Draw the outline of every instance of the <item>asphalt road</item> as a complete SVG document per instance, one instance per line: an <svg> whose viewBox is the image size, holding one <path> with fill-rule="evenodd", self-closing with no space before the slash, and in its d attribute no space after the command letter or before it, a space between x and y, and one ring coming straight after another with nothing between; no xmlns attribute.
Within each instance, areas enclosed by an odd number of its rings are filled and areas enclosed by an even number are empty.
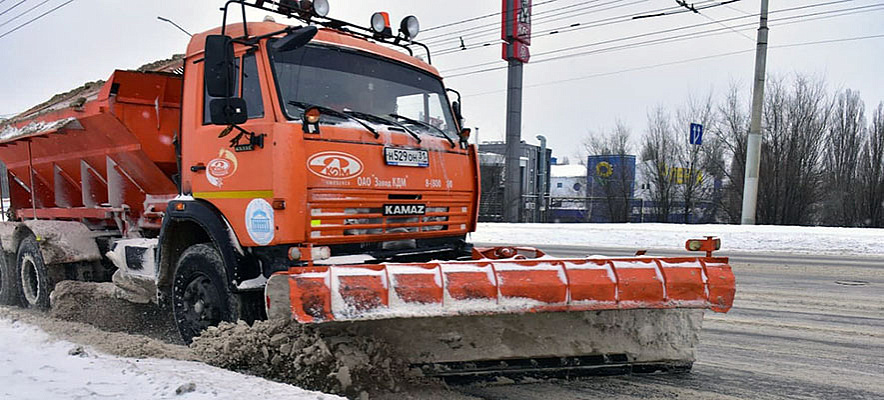
<svg viewBox="0 0 884 400"><path fill-rule="evenodd" d="M453 397L487 399L585 399L604 398L629 399L884 399L884 258L776 254L745 254L721 252L719 256L730 256L737 280L737 293L734 308L727 314L706 313L697 359L691 373L675 375L660 374L586 378L575 381L550 381L513 385L471 386L454 388ZM585 256L589 254L626 255L631 253L622 249L543 245L548 254L559 257ZM650 251L651 255L677 256L689 254L683 251Z"/></svg>

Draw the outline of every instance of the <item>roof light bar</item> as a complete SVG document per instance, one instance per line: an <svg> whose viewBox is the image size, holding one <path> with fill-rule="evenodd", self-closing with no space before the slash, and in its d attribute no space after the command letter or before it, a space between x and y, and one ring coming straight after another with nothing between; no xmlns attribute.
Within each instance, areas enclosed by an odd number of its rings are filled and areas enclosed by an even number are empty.
<svg viewBox="0 0 884 400"><path fill-rule="evenodd" d="M371 27L374 32L378 35L385 36L392 36L392 30L390 24L389 14L386 12L377 12L372 15L371 20Z"/></svg>
<svg viewBox="0 0 884 400"><path fill-rule="evenodd" d="M420 30L420 25L418 19L414 16L407 16L401 21L400 26L400 34L404 36L406 39L411 40L415 38L419 34Z"/></svg>

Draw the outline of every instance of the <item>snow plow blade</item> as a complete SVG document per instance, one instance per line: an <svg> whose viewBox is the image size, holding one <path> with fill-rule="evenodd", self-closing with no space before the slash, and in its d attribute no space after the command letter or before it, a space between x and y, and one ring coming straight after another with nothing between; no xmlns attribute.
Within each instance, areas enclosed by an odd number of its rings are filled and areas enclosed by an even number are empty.
<svg viewBox="0 0 884 400"><path fill-rule="evenodd" d="M736 281L726 258L704 257L552 258L535 249L505 247L474 250L474 260L464 261L299 267L270 277L265 290L268 317L292 319L300 323L344 328L385 338L411 363L422 366L430 375L495 375L508 372L527 374L548 371L586 371L645 367L690 368L704 309L727 313L733 302Z"/></svg>

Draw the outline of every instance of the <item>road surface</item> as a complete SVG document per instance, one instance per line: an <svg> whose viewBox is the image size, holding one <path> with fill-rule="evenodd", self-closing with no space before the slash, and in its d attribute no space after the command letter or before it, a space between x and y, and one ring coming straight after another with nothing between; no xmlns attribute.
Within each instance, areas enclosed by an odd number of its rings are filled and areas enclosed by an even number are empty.
<svg viewBox="0 0 884 400"><path fill-rule="evenodd" d="M857 259L840 256L769 254L746 254L721 252L720 256L730 256L737 280L737 292L734 308L726 315L707 312L696 361L692 373L679 375L662 374L588 378L577 381L554 381L512 385L458 387L454 390L465 398L492 399L708 399L884 399L884 256ZM621 249L541 245L550 255L561 257L584 256L588 254L630 255ZM686 252L650 251L652 255L686 255Z"/></svg>

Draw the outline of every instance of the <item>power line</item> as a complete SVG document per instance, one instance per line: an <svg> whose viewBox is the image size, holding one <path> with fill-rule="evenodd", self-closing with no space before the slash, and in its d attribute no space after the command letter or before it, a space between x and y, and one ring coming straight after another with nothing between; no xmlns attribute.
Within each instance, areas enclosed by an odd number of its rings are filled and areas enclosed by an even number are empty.
<svg viewBox="0 0 884 400"><path fill-rule="evenodd" d="M647 40L642 42L632 43L552 57L532 62L533 65L545 62L613 51L693 39L716 35L727 28L718 28L697 32L690 32L675 36ZM772 21L780 25L784 25L801 22L808 22L813 20L843 16L880 10L884 4L873 4L853 8L822 11L800 15L783 17ZM635 35L623 38L618 38L555 50L537 54L536 56L550 55L571 50L613 43L690 28L694 28L712 24L704 23L692 26L675 28ZM464 76L499 70L507 66L497 66L495 67L446 76L450 78ZM442 72L447 74L452 71L473 68L500 63L500 60L486 63L452 69ZM736 27L754 27L754 22L747 22ZM776 12L792 11L792 9L776 10ZM792 20L792 22L782 22Z"/></svg>
<svg viewBox="0 0 884 400"><path fill-rule="evenodd" d="M57 6L18 26L7 32L1 35L0 34L0 39L1 39L18 30L38 20L59 9L71 3L76 0L69 0Z"/></svg>
<svg viewBox="0 0 884 400"><path fill-rule="evenodd" d="M594 10L596 8L624 1L625 0L614 0L600 4L592 4L580 3L532 14L532 25L535 26L557 21L571 17L599 12L608 10L646 2L651 0L639 0L598 10ZM459 38L476 38L491 35L496 35L500 28L499 24L485 24L462 30L455 35L451 34L443 34L424 39L423 42L429 45L439 45L443 43L453 41ZM583 7L576 9L549 15L544 15L557 11L574 7L581 6ZM597 3L602 0L592 0L587 3ZM662 10L667 10L674 7L667 7ZM471 31L477 32L467 33Z"/></svg>
<svg viewBox="0 0 884 400"><path fill-rule="evenodd" d="M741 0L729 0L720 2L715 4L710 4L705 6L695 7L692 3L689 7L685 2L676 0L677 3L682 7L677 11L667 12L663 13L642 15L634 17L632 19L642 19L649 18L672 15L680 14L690 12L699 13L699 11L711 8L716 7L722 6L740 1Z"/></svg>
<svg viewBox="0 0 884 400"><path fill-rule="evenodd" d="M614 71L593 74L553 81L527 85L523 88L531 88L571 82L598 77L614 75L623 73L656 68L666 66L681 64L735 55L747 53L755 51L754 48L741 50L680 60L630 68ZM811 45L826 44L862 40L880 38L884 38L884 34L814 41L788 44L774 46L770 46L771 49L798 47ZM465 94L464 97L476 97L491 94L505 92L506 88L501 90L490 91L471 94Z"/></svg>
<svg viewBox="0 0 884 400"><path fill-rule="evenodd" d="M548 10L535 12L537 7L550 2L544 2L532 6L532 13L531 18L533 23L539 19L543 19L539 16L552 12L584 5L582 2ZM500 29L501 22L494 22L492 23L476 25L471 27L462 28L455 33L461 35L465 33L492 26L496 29ZM444 33L439 33L434 36L425 37L421 40L426 44L429 42L443 42L451 40L452 32L448 32ZM602 0L589 0L588 3L594 3ZM500 12L489 15L496 16L501 16ZM512 18L516 18L515 14ZM467 36L476 34L468 34Z"/></svg>
<svg viewBox="0 0 884 400"><path fill-rule="evenodd" d="M562 26L533 33L533 36L541 37L540 35L561 33L595 27L611 25L632 21L637 14L627 14L613 17L609 17L580 23L573 23L566 26ZM457 46L456 48L450 48L437 51L435 55L439 56L455 52L455 50L464 50ZM473 45L472 49L478 48L497 43L497 41L484 42L477 45ZM668 7L654 10L648 12L664 11L680 8L678 7ZM640 2L625 4L632 5ZM612 9L618 7L612 7L604 10Z"/></svg>
<svg viewBox="0 0 884 400"><path fill-rule="evenodd" d="M644 33L626 37L613 39L557 49L535 54L534 57L552 54L612 43L619 41L636 39L643 37L673 32L681 30L692 29L712 25L714 22L708 22ZM773 11L769 14L774 14L824 6L837 4L851 1L853 0L837 0L823 3L799 6ZM590 28L611 25L626 21L607 21L603 22L599 21L594 21L592 25L584 25L568 30L557 29L553 31L556 33L565 33ZM494 61L468 66L460 67L448 70L447 72L472 68L499 63L501 61ZM758 16L758 14L734 17L722 20L724 22L734 21L746 18ZM875 5L869 5L841 10L832 10L828 12L847 11L879 6L880 4ZM436 54L439 56L454 53L452 52L444 52ZM807 14L804 16L812 16L818 14ZM721 23L717 21L714 23Z"/></svg>
<svg viewBox="0 0 884 400"><path fill-rule="evenodd" d="M28 0L21 0L21 1L17 3L9 8L2 12L0 12L0 16L4 15L5 14L14 9L20 5L26 2Z"/></svg>
<svg viewBox="0 0 884 400"><path fill-rule="evenodd" d="M751 41L753 41L756 39L753 39L747 35L734 29L731 27L719 21L704 13L697 12L697 15L698 14L711 21L726 28L739 35Z"/></svg>
<svg viewBox="0 0 884 400"><path fill-rule="evenodd" d="M470 18L454 22L428 28L422 31L426 32L443 28L458 25L465 23L483 19L495 16L498 16L502 13L498 12L488 14L484 15ZM558 0L550 0L532 5L532 8L549 3L554 2Z"/></svg>
<svg viewBox="0 0 884 400"><path fill-rule="evenodd" d="M47 3L52 0L45 0L40 3L30 8L25 11L6 21L1 24L0 23L0 27L4 26L21 17L39 7Z"/></svg>

